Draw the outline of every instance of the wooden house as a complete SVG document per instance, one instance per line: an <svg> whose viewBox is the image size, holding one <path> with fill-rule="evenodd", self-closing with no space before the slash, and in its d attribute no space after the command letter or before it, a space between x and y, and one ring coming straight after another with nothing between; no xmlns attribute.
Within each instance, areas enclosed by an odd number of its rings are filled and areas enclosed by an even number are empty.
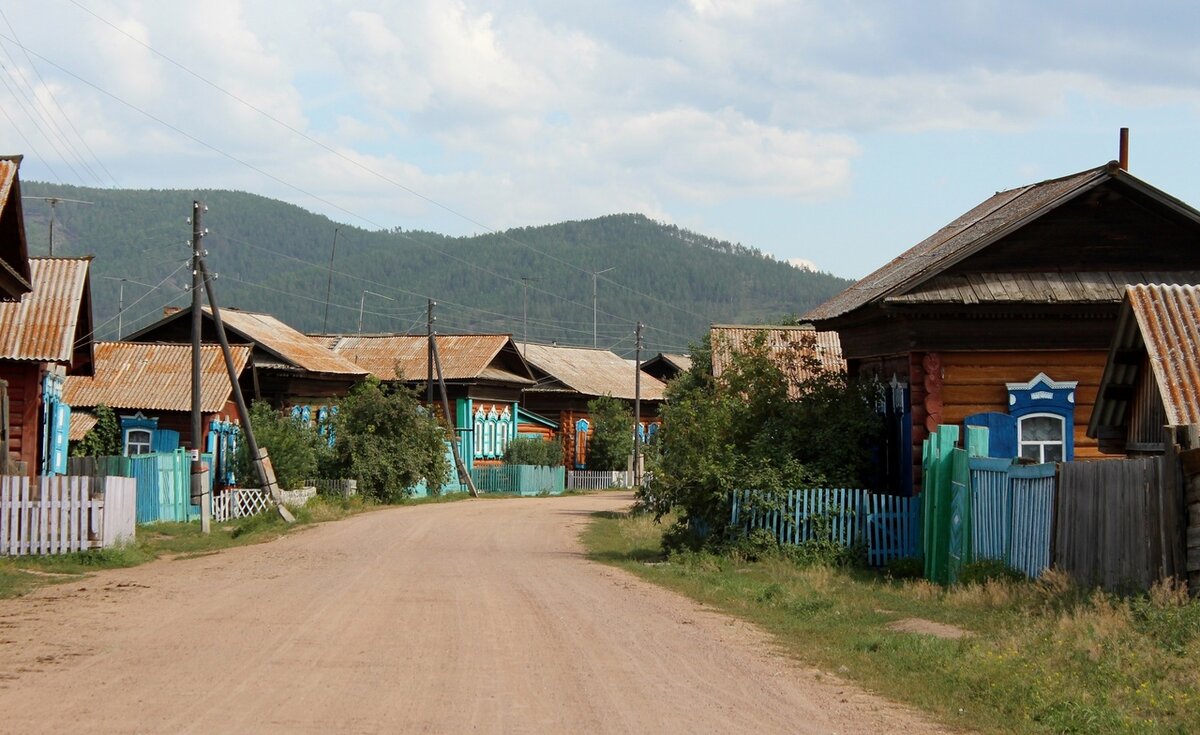
<svg viewBox="0 0 1200 735"><path fill-rule="evenodd" d="M1087 431L1089 437L1097 441L1100 451L1112 454L1162 454L1166 449L1166 427L1200 426L1200 287L1192 285L1143 285L1127 287Z"/></svg>
<svg viewBox="0 0 1200 735"><path fill-rule="evenodd" d="M460 334L436 336L447 396L452 409L463 460L470 466L498 463L511 439L523 434L555 435L558 425L521 409L520 402L522 391L534 384L534 376L509 334ZM323 338L334 353L360 366L382 381L399 383L412 387L425 386L428 380L429 363L428 340L425 335L384 334L380 335L331 335ZM433 410L440 414L440 392L435 386Z"/></svg>
<svg viewBox="0 0 1200 735"><path fill-rule="evenodd" d="M799 394L803 382L811 376L814 369L846 373L846 366L837 332L818 332L810 324L785 326L773 325L712 325L710 332L713 376L719 378L730 365L735 354L743 351L761 339L772 360L783 372L788 381L789 398L795 399Z"/></svg>
<svg viewBox="0 0 1200 735"><path fill-rule="evenodd" d="M592 429L587 403L599 397L608 396L622 400L632 407L636 391L635 377L638 372L636 365L607 350L583 347L572 347L527 343L518 345L534 372L536 383L524 391L521 405L528 411L555 421L561 426L566 465L586 470L588 442ZM641 424L638 430L645 441L652 440L658 429L660 408L665 396L665 384L653 376L642 374L640 378Z"/></svg>
<svg viewBox="0 0 1200 735"><path fill-rule="evenodd" d="M4 388L0 406L6 407L8 418L0 444L4 446L0 458L8 461L7 472L22 474L52 474L66 472L70 408L60 399L66 372L87 373L92 369L92 319L90 285L90 258L34 258L29 260L32 289L18 300L0 302L0 387Z"/></svg>
<svg viewBox="0 0 1200 735"><path fill-rule="evenodd" d="M691 369L692 361L691 356L677 353L665 353L661 352L648 360L643 361L641 367L642 371L664 383L668 382L682 373Z"/></svg>
<svg viewBox="0 0 1200 735"><path fill-rule="evenodd" d="M271 315L222 307L221 316L229 343L251 345L250 368L244 372L240 383L246 399L265 400L279 410L294 410L299 415L306 415L319 425L332 417L333 406L367 375L366 370L329 350L321 340L305 335ZM125 341L148 343L191 343L191 311L189 307L168 313L160 320L128 336ZM210 309L206 305L203 309L202 342L209 345L218 343Z"/></svg>
<svg viewBox="0 0 1200 735"><path fill-rule="evenodd" d="M24 223L19 176L20 156L0 157L0 300L18 299L32 290L31 274Z"/></svg>
<svg viewBox="0 0 1200 735"><path fill-rule="evenodd" d="M851 375L879 379L883 410L899 418L886 442L887 490L910 494L920 470L921 442L937 424L976 423L992 427L991 454L1045 460L1100 457L1100 447L1087 431L1126 285L1134 283L1195 283L1200 275L1200 212L1135 177L1114 162L1091 170L997 193L906 252L804 316L820 330L837 330Z"/></svg>
<svg viewBox="0 0 1200 735"><path fill-rule="evenodd" d="M239 440L240 426L224 359L219 345L201 345L201 424L205 434L195 443L191 434L191 382L192 349L190 344L100 342L95 344L93 375L70 375L63 385L63 402L72 408L69 439L81 441L96 422L93 410L100 404L112 409L117 417L121 434L121 453L126 456L154 452L169 452L181 447L201 449L214 455L215 477L227 482L232 480L230 460ZM235 370L239 376L245 372L251 360L251 346L233 345L231 349Z"/></svg>

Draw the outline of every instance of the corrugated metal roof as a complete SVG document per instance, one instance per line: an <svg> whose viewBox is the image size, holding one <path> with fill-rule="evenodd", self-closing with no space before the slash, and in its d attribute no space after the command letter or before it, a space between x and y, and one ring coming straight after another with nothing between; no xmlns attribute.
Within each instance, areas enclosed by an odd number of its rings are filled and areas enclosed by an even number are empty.
<svg viewBox="0 0 1200 735"><path fill-rule="evenodd" d="M672 365L680 371L685 372L691 369L692 365L692 359L690 355L674 353L660 353L662 358L667 362Z"/></svg>
<svg viewBox="0 0 1200 735"><path fill-rule="evenodd" d="M789 379L789 396L795 398L800 396L799 384L812 377L812 373L801 358L806 355L813 355L824 369L843 372L847 369L837 332L830 331L818 332L808 325L788 326L766 325L713 325L711 329L712 367L714 376L719 377L730 365L734 354L751 346L760 335L764 336L766 346L773 360Z"/></svg>
<svg viewBox="0 0 1200 735"><path fill-rule="evenodd" d="M425 335L337 335L323 338L334 352L362 367L381 380L393 380L424 381L427 376L427 339ZM497 358L507 345L515 351L515 345L509 335L478 334L474 335L437 335L437 344L444 380L489 380L533 384L530 374L519 374L497 362Z"/></svg>
<svg viewBox="0 0 1200 735"><path fill-rule="evenodd" d="M259 346L304 370L332 374L365 375L366 371L361 367L330 351L322 341L305 335L271 315L228 308L221 308L222 320L226 327L236 331ZM209 307L204 307L205 312L211 313Z"/></svg>
<svg viewBox="0 0 1200 735"><path fill-rule="evenodd" d="M935 275L1009 231L1014 226L1051 209L1077 194L1116 176L1119 170L1113 163L1061 178L1054 179L997 193L890 262L804 315L805 319L819 321L840 316L889 295L905 286ZM1133 179L1128 173L1121 171L1120 176Z"/></svg>
<svg viewBox="0 0 1200 735"><path fill-rule="evenodd" d="M33 290L18 301L0 302L0 359L70 362L74 351L73 343L84 299L91 258L30 258Z"/></svg>
<svg viewBox="0 0 1200 735"><path fill-rule="evenodd" d="M611 351L592 348L518 343L518 347L532 366L560 384L556 385L552 382L542 383L529 390L538 391L574 392L587 396L609 396L632 401L635 397L635 366ZM641 376L641 399L646 400L664 400L665 384L644 372Z"/></svg>
<svg viewBox="0 0 1200 735"><path fill-rule="evenodd" d="M102 404L115 409L188 411L191 407L191 345L159 343L98 342L94 349L94 376L68 376L64 384L63 399L70 406L93 407ZM201 346L201 407L203 412L216 412L224 408L232 393L220 346L207 344ZM240 375L250 359L251 347L243 345L232 345L231 350L236 370Z"/></svg>
<svg viewBox="0 0 1200 735"><path fill-rule="evenodd" d="M98 420L97 416L93 413L83 409L72 410L70 417L70 424L68 432L68 441L82 441L96 424Z"/></svg>
<svg viewBox="0 0 1200 735"><path fill-rule="evenodd" d="M1164 404L1168 421L1172 426L1200 424L1200 287L1175 285L1138 285L1128 288L1128 296L1150 359Z"/></svg>

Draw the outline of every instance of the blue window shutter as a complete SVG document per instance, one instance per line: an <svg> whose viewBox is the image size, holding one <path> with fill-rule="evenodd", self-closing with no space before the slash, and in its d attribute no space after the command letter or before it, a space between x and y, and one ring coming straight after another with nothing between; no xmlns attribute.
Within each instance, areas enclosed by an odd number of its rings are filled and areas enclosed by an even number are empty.
<svg viewBox="0 0 1200 735"><path fill-rule="evenodd" d="M65 474L67 470L68 446L71 409L66 403L56 403L53 408L54 414L54 430L52 446L52 460L51 469L56 474Z"/></svg>
<svg viewBox="0 0 1200 735"><path fill-rule="evenodd" d="M151 431L151 450L154 452L172 452L179 448L179 432L165 429Z"/></svg>
<svg viewBox="0 0 1200 735"><path fill-rule="evenodd" d="M986 427L989 431L988 456L993 458L1008 459L1017 457L1017 441L1016 418L1012 415L995 412L973 414L965 418L963 423L968 426L975 426Z"/></svg>

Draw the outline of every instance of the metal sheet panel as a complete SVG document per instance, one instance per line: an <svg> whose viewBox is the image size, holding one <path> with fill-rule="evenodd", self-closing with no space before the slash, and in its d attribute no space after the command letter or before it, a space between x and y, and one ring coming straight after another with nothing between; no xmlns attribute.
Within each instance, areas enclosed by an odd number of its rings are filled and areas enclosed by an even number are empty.
<svg viewBox="0 0 1200 735"><path fill-rule="evenodd" d="M299 368L312 372L352 375L365 375L367 371L343 357L330 351L322 341L301 333L273 316L267 314L230 309L221 309L221 317L226 327L235 330L262 348L279 356Z"/></svg>
<svg viewBox="0 0 1200 735"><path fill-rule="evenodd" d="M1168 424L1176 426L1200 423L1200 285L1136 285L1128 288L1128 300L1149 359L1166 412Z"/></svg>
<svg viewBox="0 0 1200 735"><path fill-rule="evenodd" d="M551 382L540 384L532 391L567 389L586 396L609 396L630 401L635 398L636 369L624 359L608 350L594 348L518 343L519 348L533 367L562 385L556 386ZM659 401L664 399L665 384L653 377L643 373L640 378L641 399Z"/></svg>
<svg viewBox="0 0 1200 735"><path fill-rule="evenodd" d="M789 379L789 397L799 397L801 383L813 376L806 358L812 358L825 370L843 372L847 370L838 334L832 331L820 332L809 326L735 325L712 325L711 330L713 374L718 377L730 366L734 354L748 348L761 336L772 359Z"/></svg>
<svg viewBox="0 0 1200 735"><path fill-rule="evenodd" d="M91 258L81 258L32 258L30 264L33 290L18 301L0 302L0 359L69 362L73 357L75 333L83 304Z"/></svg>
<svg viewBox="0 0 1200 735"><path fill-rule="evenodd" d="M382 380L397 380L424 381L427 376L427 337L423 335L390 335L343 335L328 338L332 350L340 356L353 362ZM446 380L463 380L484 379L532 384L532 379L507 369L496 360L505 347L516 349L511 337L501 334L474 334L470 335L440 335L436 337L443 375Z"/></svg>

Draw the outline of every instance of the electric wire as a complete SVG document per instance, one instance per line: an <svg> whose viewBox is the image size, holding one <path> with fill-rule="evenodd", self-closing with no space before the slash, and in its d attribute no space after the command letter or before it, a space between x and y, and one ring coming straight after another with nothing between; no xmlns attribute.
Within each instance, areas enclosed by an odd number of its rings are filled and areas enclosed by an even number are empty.
<svg viewBox="0 0 1200 735"><path fill-rule="evenodd" d="M0 60L0 68L5 79L5 86L13 95L22 111L58 156L59 160L70 169L75 176L75 180L83 184L84 178L73 165L68 154L64 152L50 134L50 124L38 107L18 81L17 76L10 73L9 65ZM6 46L0 43L0 49L15 69L16 65ZM8 84L8 78L12 78L12 85L21 95L14 94ZM34 118L35 114L43 119L41 126Z"/></svg>

